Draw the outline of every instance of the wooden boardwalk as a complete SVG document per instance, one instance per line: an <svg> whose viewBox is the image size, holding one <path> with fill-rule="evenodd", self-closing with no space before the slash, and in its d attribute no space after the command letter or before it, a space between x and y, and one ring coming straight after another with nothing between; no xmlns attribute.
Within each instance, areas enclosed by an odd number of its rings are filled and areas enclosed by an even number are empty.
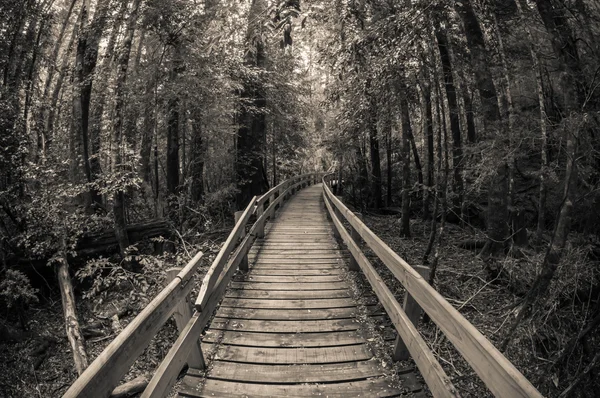
<svg viewBox="0 0 600 398"><path fill-rule="evenodd" d="M108 398L169 317L174 317L179 333L143 392L141 398L163 398L170 395L184 366L189 370L175 391L182 397L359 397L426 396L422 386L416 379L412 368L397 371L397 375L391 375L374 355L373 348L387 354L389 347L377 346L369 332L375 320L390 326L383 329L384 339L395 339L392 359L402 361L412 358L432 395L441 398L459 398L458 391L417 329L421 312L426 312L495 397L542 398L541 394L492 343L423 279L424 267L406 263L331 192L334 174L309 173L286 180L263 195L250 201L245 210L236 215L237 222L204 277L193 310L189 297L203 253L199 251L184 268L170 269L168 285L119 334L68 389L63 398ZM401 303L363 252L367 247L406 289ZM366 280L372 289L369 297L358 297L355 279L349 277L349 268ZM265 239L260 238L269 218L268 232ZM333 230L345 247L339 249Z"/></svg>
<svg viewBox="0 0 600 398"><path fill-rule="evenodd" d="M202 340L202 352L214 355L206 374L195 369L189 370L179 391L181 397L302 397L311 396L334 397L383 397L402 396L401 391L386 373L368 345L366 332L357 318L358 306L352 296L350 283L345 276L347 272L346 253L338 248L322 199L322 188L320 184L302 190L286 203L268 230L265 238L256 243L249 255L250 271L234 278L208 330Z"/></svg>

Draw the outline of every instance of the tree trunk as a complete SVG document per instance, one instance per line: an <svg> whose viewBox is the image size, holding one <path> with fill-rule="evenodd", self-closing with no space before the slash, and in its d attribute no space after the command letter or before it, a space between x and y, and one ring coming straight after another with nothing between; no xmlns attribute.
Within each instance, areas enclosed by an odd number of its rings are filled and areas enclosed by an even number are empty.
<svg viewBox="0 0 600 398"><path fill-rule="evenodd" d="M251 110L242 103L240 114L240 124L237 135L237 150L236 169L239 193L237 197L237 209L245 208L253 196L263 193L268 188L268 182L265 178L266 174L262 157L265 145L266 123L264 111L266 104L264 89L257 78L254 82L246 82L242 94L242 99L251 100L255 108ZM245 64L250 67L254 67L264 71L266 67L266 49L263 40L263 23L264 15L267 5L265 0L252 0L248 16L249 22L246 40L248 47L245 59Z"/></svg>
<svg viewBox="0 0 600 398"><path fill-rule="evenodd" d="M154 134L155 119L156 117L155 111L156 105L154 95L154 91L156 83L156 75L148 79L145 84L145 97L144 110L140 148L140 167L138 172L145 183L152 186L152 166L151 159Z"/></svg>
<svg viewBox="0 0 600 398"><path fill-rule="evenodd" d="M500 111L498 105L498 99L491 72L489 65L489 57L485 47L485 42L483 33L472 6L470 0L454 1L456 11L462 19L464 25L467 44L471 54L471 62L475 75L476 85L481 97L482 107L482 112L486 120L493 121L500 120Z"/></svg>
<svg viewBox="0 0 600 398"><path fill-rule="evenodd" d="M538 300L543 298L549 288L557 268L561 260L570 230L571 215L576 196L577 180L578 176L577 157L579 133L581 126L572 126L572 129L565 129L567 132L567 162L565 174L565 187L562 204L558 216L553 236L543 260L540 273L537 277L532 287L525 297L524 301L519 310L517 317L509 329L505 338L500 349L505 350L514 335L515 331L521 322L529 318L532 313L534 305Z"/></svg>
<svg viewBox="0 0 600 398"><path fill-rule="evenodd" d="M465 88L463 97L464 99L466 117L467 125L467 139L470 144L477 142L477 137L475 125L473 105L472 102L472 98L470 94L466 88Z"/></svg>
<svg viewBox="0 0 600 398"><path fill-rule="evenodd" d="M123 131L125 104L125 86L127 75L129 62L137 20L141 0L135 0L129 18L125 35L119 54L119 58L117 64L117 73L114 92L115 100L114 116L112 138L112 164L114 173L121 179L120 174L124 172L123 165L122 152L124 152L124 136ZM123 188L118 188L113 197L113 212L115 229L115 233L119 246L122 258L126 256L126 250L129 246L129 240L126 228L125 205L125 197Z"/></svg>
<svg viewBox="0 0 600 398"><path fill-rule="evenodd" d="M388 122L388 124L386 127L386 160L387 166L386 175L387 173L386 184L387 189L386 192L386 206L392 206L392 190L393 174L392 155L393 151L392 146L392 136L391 123Z"/></svg>
<svg viewBox="0 0 600 398"><path fill-rule="evenodd" d="M92 180L96 180L102 174L100 158L102 123L103 116L107 98L113 60L115 56L115 47L117 38L128 3L126 0L121 0L121 5L117 13L105 51L104 56L97 72L96 99L91 114L89 132L89 138L91 151L90 170Z"/></svg>
<svg viewBox="0 0 600 398"><path fill-rule="evenodd" d="M434 135L431 92L431 88L428 75L421 75L420 93L420 97L422 117L422 130L425 137L425 167L426 167L423 191L424 191L423 204L423 220L426 221L430 219L431 215L432 190L434 185L434 172L435 166L434 143Z"/></svg>
<svg viewBox="0 0 600 398"><path fill-rule="evenodd" d="M437 144L437 156L436 190L437 194L435 195L433 215L431 219L430 234L427 248L423 256L423 264L429 264L429 257L433 250L437 234L437 224L439 205L441 196L447 193L448 168L444 167L444 177L442 180L442 171L444 155L442 140L442 130L444 130L443 134L446 138L446 134L445 117L442 111L440 110L443 105L443 100L439 86L439 82L436 76L435 83L436 101L436 110L438 137ZM441 218L445 219L447 209L442 208ZM432 284L435 276L435 270L432 276L430 271L429 280ZM445 145L446 151L446 165L448 164L447 155L447 145ZM430 112L431 110L431 97L430 99ZM444 197L444 202L447 202Z"/></svg>
<svg viewBox="0 0 600 398"><path fill-rule="evenodd" d="M564 95L564 106L568 109L579 109L583 111L586 103L586 80L583 71L577 47L577 40L568 23L564 5L555 6L551 0L535 0L539 14L546 29L551 36L551 40L553 48L560 61L560 70L563 76L561 76L563 82L562 87Z"/></svg>
<svg viewBox="0 0 600 398"><path fill-rule="evenodd" d="M462 178L463 160L461 138L460 115L455 87L452 72L452 66L446 33L438 28L435 32L443 70L446 95L448 102L450 118L450 126L452 134L453 144L452 150L453 156L453 169L454 191L457 195L456 203L454 203L454 208L460 208L463 201L463 182Z"/></svg>
<svg viewBox="0 0 600 398"><path fill-rule="evenodd" d="M486 48L484 36L477 17L469 0L455 2L455 7L463 22L469 50L472 56L471 60L475 75L477 88L480 94L485 121L493 125L501 120L501 114L498 102L498 96L489 65L489 54ZM508 216L508 208L510 200L510 191L512 174L511 167L506 161L502 161L491 180L488 190L489 194L488 215L488 241L481 254L485 256L500 254L504 249L505 242L508 238L507 218L499 218ZM505 136L511 137L510 125ZM498 191L498 187L506 187L503 192ZM503 199L499 197L503 195L507 197ZM510 137L507 143L510 147ZM500 233L505 234L500 237Z"/></svg>
<svg viewBox="0 0 600 398"><path fill-rule="evenodd" d="M70 276L68 266L65 250L66 250L64 239L62 237L62 250L57 261L57 278L61 294L62 304L64 314L66 331L68 339L70 343L76 368L78 375L81 375L88 365L88 360L85 345L85 341L81 331L77 315L75 298Z"/></svg>
<svg viewBox="0 0 600 398"><path fill-rule="evenodd" d="M402 214L400 234L401 237L411 237L410 224L410 191L411 187L410 176L410 144L411 128L409 116L408 101L404 95L400 101L402 121L402 160L403 164L402 171Z"/></svg>
<svg viewBox="0 0 600 398"><path fill-rule="evenodd" d="M52 144L54 137L54 123L58 116L59 112L58 102L64 81L74 48L75 40L78 36L80 23L75 23L63 58L55 86L53 88L44 128L44 158Z"/></svg>
<svg viewBox="0 0 600 398"><path fill-rule="evenodd" d="M358 164L358 188L360 195L361 205L366 204L366 197L365 188L369 189L368 188L368 176L367 163L361 147L360 137L357 137L357 142L355 148L355 152Z"/></svg>
<svg viewBox="0 0 600 398"><path fill-rule="evenodd" d="M180 100L178 93L173 93L168 102L167 150L166 172L167 176L167 189L168 193L174 195L178 193L179 186L180 172L179 139ZM175 84L183 66L183 61L181 57L181 44L177 43L174 47L173 64L171 72L171 82Z"/></svg>
<svg viewBox="0 0 600 398"><path fill-rule="evenodd" d="M548 138L546 107L546 103L540 59L534 43L534 38L529 24L532 21L528 5L525 0L517 0L516 3L522 24L527 33L532 64L536 79L536 85L540 116L541 153L540 186L538 202L538 214L535 238L535 243L541 243L546 222L545 218L547 190L546 183L548 168L548 156L547 152Z"/></svg>
<svg viewBox="0 0 600 398"><path fill-rule="evenodd" d="M58 68L59 55L60 51L69 22L75 6L79 0L71 0L71 2L64 21L50 56L49 60L51 64L48 68L48 70L43 92L42 99L44 102L47 98L54 75ZM68 52L70 45L68 45L65 53L69 53ZM66 59L62 61L65 63Z"/></svg>
<svg viewBox="0 0 600 398"><path fill-rule="evenodd" d="M80 168L79 158L82 162L87 183L94 182L91 168L89 146L89 117L94 73L97 62L99 45L106 23L110 0L100 0L91 23L87 24L89 10L84 6L81 13L81 25L79 29L80 35L78 40L74 79L73 113L72 136L75 140L72 155L77 155L72 161L72 175L76 177L80 174L76 169ZM101 205L101 197L97 189L90 188L88 205Z"/></svg>
<svg viewBox="0 0 600 398"><path fill-rule="evenodd" d="M194 118L192 122L192 148L190 172L191 186L191 197L193 201L202 202L204 194L204 181L203 177L204 169L204 160L205 154L202 136L201 117L198 111L196 109Z"/></svg>
<svg viewBox="0 0 600 398"><path fill-rule="evenodd" d="M371 103L369 127L370 158L371 162L372 177L371 182L372 206L376 209L382 208L382 185L381 170L379 146L379 140L377 128L376 105L374 99L371 98Z"/></svg>
<svg viewBox="0 0 600 398"><path fill-rule="evenodd" d="M27 76L25 92L26 93L23 116L23 120L26 126L31 125L28 123L29 111L31 106L34 84L34 73L36 70L37 57L41 50L41 39L43 34L47 33L45 28L46 26L45 19L42 19L40 22L32 56L29 66ZM36 164L38 164L42 153L42 135L39 126L35 126L36 136L36 145L34 149L34 160ZM27 135L31 136L30 130Z"/></svg>

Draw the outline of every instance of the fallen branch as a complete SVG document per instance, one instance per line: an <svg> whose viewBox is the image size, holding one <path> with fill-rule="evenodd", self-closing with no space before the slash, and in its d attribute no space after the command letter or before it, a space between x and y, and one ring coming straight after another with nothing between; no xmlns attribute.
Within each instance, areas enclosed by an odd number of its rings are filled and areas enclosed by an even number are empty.
<svg viewBox="0 0 600 398"><path fill-rule="evenodd" d="M110 396L110 398L126 398L143 391L145 389L149 382L148 378L144 375L136 377L136 378L117 387L113 391Z"/></svg>
<svg viewBox="0 0 600 398"><path fill-rule="evenodd" d="M65 325L67 336L71 346L75 365L78 375L81 375L88 365L88 360L85 348L85 341L79 323L77 315L75 297L69 273L66 251L66 245L63 237L61 240L61 252L57 254L56 263L57 261L57 279L59 284L65 321Z"/></svg>

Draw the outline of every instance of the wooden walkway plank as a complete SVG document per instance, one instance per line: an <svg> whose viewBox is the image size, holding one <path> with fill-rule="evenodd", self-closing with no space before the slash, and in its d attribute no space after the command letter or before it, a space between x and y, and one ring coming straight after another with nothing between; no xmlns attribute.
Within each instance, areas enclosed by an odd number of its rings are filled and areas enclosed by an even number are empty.
<svg viewBox="0 0 600 398"><path fill-rule="evenodd" d="M226 397L237 398L260 397L295 397L302 398L314 396L334 398L364 397L368 398L383 397L394 397L401 396L401 392L385 379L366 380L344 383L310 384L278 385L267 385L252 383L243 383L209 379L199 387L198 379L187 376L183 379L184 389L179 393L185 397Z"/></svg>
<svg viewBox="0 0 600 398"><path fill-rule="evenodd" d="M315 299L324 299L347 298L351 297L350 290L329 290L307 291L277 291L255 290L230 290L225 294L225 298L237 298L260 299L282 300Z"/></svg>
<svg viewBox="0 0 600 398"><path fill-rule="evenodd" d="M353 362L337 364L326 364L297 366L289 365L270 365L244 364L232 362L216 361L211 372L211 378L241 382L290 384L307 383L347 382L382 376L380 364L375 360ZM191 371L187 374L194 377L202 377L200 372Z"/></svg>
<svg viewBox="0 0 600 398"><path fill-rule="evenodd" d="M343 331L358 330L360 326L359 322L355 319L341 319L321 320L299 321L280 321L258 320L234 320L227 318L215 317L211 325L212 329L240 331L260 332L267 331L271 333L303 333L324 332Z"/></svg>
<svg viewBox="0 0 600 398"><path fill-rule="evenodd" d="M234 277L209 327L202 338L202 350L213 362L207 374L194 369L189 369L179 394L185 397L383 397L402 396L402 391L393 385L380 361L375 359L363 324L358 318L362 311L352 295L352 287L347 277L348 253L340 248L334 237L331 223L326 217L320 185L301 190L285 204L265 228L265 237L256 241L248 255L249 271ZM377 301L368 298L360 301L371 319L383 318L385 312ZM388 340L394 340L395 334L387 327Z"/></svg>
<svg viewBox="0 0 600 398"><path fill-rule="evenodd" d="M285 300L255 299L244 298L242 299L226 298L221 302L221 307L247 308L252 309L277 309L281 310L292 309L320 309L343 308L355 308L357 303L350 299L307 299Z"/></svg>
<svg viewBox="0 0 600 398"><path fill-rule="evenodd" d="M230 345L252 347L287 348L303 348L328 347L354 345L364 343L364 338L361 333L354 331L330 332L306 333L270 333L238 331L223 331L209 328L202 340L207 343L219 343L225 345Z"/></svg>

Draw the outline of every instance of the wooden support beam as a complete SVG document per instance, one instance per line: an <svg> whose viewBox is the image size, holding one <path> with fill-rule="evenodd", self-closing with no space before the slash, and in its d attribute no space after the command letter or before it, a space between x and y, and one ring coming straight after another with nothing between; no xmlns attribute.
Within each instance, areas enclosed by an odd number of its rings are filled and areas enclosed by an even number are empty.
<svg viewBox="0 0 600 398"><path fill-rule="evenodd" d="M181 333L191 318L192 316L192 304L189 296L185 296L176 307L173 316L175 320L178 332ZM188 362L189 367L200 369L205 369L205 361L201 349L199 341L196 341L196 344L190 347L189 351ZM167 282L169 283L175 279L181 270L181 268L171 268L167 270Z"/></svg>
<svg viewBox="0 0 600 398"><path fill-rule="evenodd" d="M107 397L119 383L130 367L144 350L155 335L169 318L177 305L183 298L189 295L194 284L193 278L202 257L202 252L199 252L165 289L164 289L145 307L109 345L71 386L63 396L65 398L96 397Z"/></svg>
<svg viewBox="0 0 600 398"><path fill-rule="evenodd" d="M427 282L420 274L388 246L348 209L331 191L328 186L323 186L324 195L331 201L333 207L337 208L344 218L358 231L365 242L409 292L466 360L494 395L500 397L543 397L539 392L491 342L434 289Z"/></svg>
<svg viewBox="0 0 600 398"><path fill-rule="evenodd" d="M398 332L408 344L409 349L413 355L414 360L434 397L456 398L458 394L451 381L415 327L408 319L402 308L377 272L344 228L340 220L334 212L327 197L325 197L325 203L332 216L334 224L339 228L344 242L357 261L363 272Z"/></svg>
<svg viewBox="0 0 600 398"><path fill-rule="evenodd" d="M418 323L423 310L409 292L405 291L403 306L403 308L408 318L416 328ZM396 361L406 360L411 356L407 347L399 335L397 335L392 356L393 360ZM425 279L429 273L429 268L425 266L415 266L414 269Z"/></svg>
<svg viewBox="0 0 600 398"><path fill-rule="evenodd" d="M250 202L240 219L239 219L231 233L207 272L201 285L198 297L195 304L197 311L202 311L203 306L205 305L209 298L213 288L230 256L230 255L237 245L241 235L243 232L245 235L245 226L255 209L256 197L254 197Z"/></svg>
<svg viewBox="0 0 600 398"><path fill-rule="evenodd" d="M239 269L242 271L247 272L249 268L248 262L248 258L247 253L241 260L239 265ZM236 225L243 215L244 212L240 211L236 211L234 215L235 219L235 220ZM246 234L245 228L245 224L244 227L240 235L240 240L245 238Z"/></svg>
<svg viewBox="0 0 600 398"><path fill-rule="evenodd" d="M213 290L208 296L206 301L199 297L200 301L205 301L206 303L202 311L194 313L157 369L149 384L142 394L142 398L161 398L169 395L172 387L176 381L180 370L186 362L190 347L194 346L199 336L211 318L239 264L242 257L247 254L254 241L255 228L253 227L243 241L234 252L229 260L224 266L223 272L214 286Z"/></svg>
<svg viewBox="0 0 600 398"><path fill-rule="evenodd" d="M352 239L360 248L361 246L362 240L359 233L358 233L354 227L350 226L350 230L351 230L350 234ZM352 255L349 261L349 269L352 271L360 271L360 267L358 263L357 264L357 259L353 256ZM359 213L355 213L357 217L362 220L363 218L362 214Z"/></svg>
<svg viewBox="0 0 600 398"><path fill-rule="evenodd" d="M257 233L257 238L264 238L265 234L264 231L265 225L265 221L259 221L264 213L264 205L260 203L257 207L256 213L257 219L257 230L256 235Z"/></svg>

